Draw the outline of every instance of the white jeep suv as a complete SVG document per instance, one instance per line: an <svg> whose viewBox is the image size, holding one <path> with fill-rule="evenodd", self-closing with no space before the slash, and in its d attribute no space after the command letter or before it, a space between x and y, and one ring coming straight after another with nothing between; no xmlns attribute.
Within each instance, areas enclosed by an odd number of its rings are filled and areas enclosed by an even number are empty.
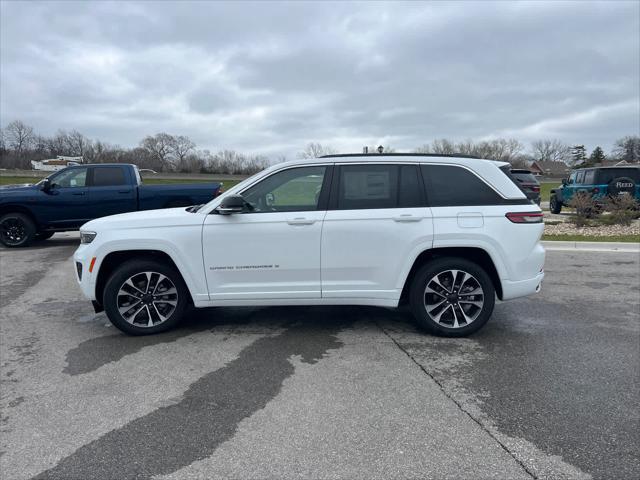
<svg viewBox="0 0 640 480"><path fill-rule="evenodd" d="M366 305L394 307L407 300L418 323L432 333L458 337L477 331L489 320L496 298L507 300L538 292L542 281L545 253L540 241L543 230L543 214L511 179L507 163L457 156L404 154L360 155L331 155L316 159L286 162L267 169L242 182L206 205L122 214L90 221L81 228L81 244L74 256L77 278L83 291L98 311L104 309L114 326L133 335L161 332L178 324L190 303L196 307L265 305Z"/></svg>

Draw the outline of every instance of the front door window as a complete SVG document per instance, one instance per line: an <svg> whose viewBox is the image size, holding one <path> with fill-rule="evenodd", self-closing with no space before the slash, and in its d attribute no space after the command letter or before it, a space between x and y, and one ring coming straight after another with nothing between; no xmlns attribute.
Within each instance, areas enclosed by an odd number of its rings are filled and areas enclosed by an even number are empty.
<svg viewBox="0 0 640 480"><path fill-rule="evenodd" d="M318 209L319 199L326 170L324 166L293 168L276 173L261 181L243 192L243 197L248 204L248 213L279 212L313 211Z"/></svg>

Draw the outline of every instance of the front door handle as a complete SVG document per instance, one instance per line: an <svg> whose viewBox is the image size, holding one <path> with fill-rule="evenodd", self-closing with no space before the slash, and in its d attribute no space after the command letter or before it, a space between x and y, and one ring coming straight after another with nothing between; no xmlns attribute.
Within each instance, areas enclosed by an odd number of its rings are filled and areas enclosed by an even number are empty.
<svg viewBox="0 0 640 480"><path fill-rule="evenodd" d="M85 195L85 192L72 192L72 195L83 196Z"/></svg>
<svg viewBox="0 0 640 480"><path fill-rule="evenodd" d="M127 194L131 192L131 190L119 190L118 193L123 194Z"/></svg>
<svg viewBox="0 0 640 480"><path fill-rule="evenodd" d="M315 220L302 217L296 217L298 218L289 219L287 220L287 224L296 226L297 225L311 225L315 223Z"/></svg>
<svg viewBox="0 0 640 480"><path fill-rule="evenodd" d="M422 220L422 217L416 216L409 214L401 214L401 215L393 217L393 220L397 222L418 222Z"/></svg>

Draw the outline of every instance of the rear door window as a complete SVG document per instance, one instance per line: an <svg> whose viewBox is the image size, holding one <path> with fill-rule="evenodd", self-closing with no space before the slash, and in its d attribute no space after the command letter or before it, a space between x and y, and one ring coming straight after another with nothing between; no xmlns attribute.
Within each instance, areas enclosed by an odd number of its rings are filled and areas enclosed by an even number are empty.
<svg viewBox="0 0 640 480"><path fill-rule="evenodd" d="M450 206L473 206L503 204L503 198L485 182L472 172L462 167L450 165L435 165L423 164L421 169L427 192L427 198L431 207Z"/></svg>
<svg viewBox="0 0 640 480"><path fill-rule="evenodd" d="M362 209L375 209L398 208L398 180L399 170L397 165L349 165L340 167L340 173L337 208L341 210Z"/></svg>
<svg viewBox="0 0 640 480"><path fill-rule="evenodd" d="M113 186L126 185L124 169L120 167L93 167L93 179L91 185L95 187Z"/></svg>
<svg viewBox="0 0 640 480"><path fill-rule="evenodd" d="M591 185L595 183L595 171L593 170L589 170L585 172L584 181L583 179L584 184L586 184Z"/></svg>

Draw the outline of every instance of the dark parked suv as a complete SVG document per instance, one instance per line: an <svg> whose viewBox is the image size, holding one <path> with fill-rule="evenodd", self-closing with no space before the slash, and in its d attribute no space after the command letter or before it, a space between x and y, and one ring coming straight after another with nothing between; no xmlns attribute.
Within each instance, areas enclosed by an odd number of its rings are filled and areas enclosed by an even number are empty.
<svg viewBox="0 0 640 480"><path fill-rule="evenodd" d="M585 192L592 196L596 201L601 202L608 196L629 195L634 196L636 200L640 202L640 166L621 166L617 167L598 167L574 170L568 179L563 179L562 186L551 190L550 201L550 211L555 214L561 213L562 206L567 206L572 197L579 192Z"/></svg>
<svg viewBox="0 0 640 480"><path fill-rule="evenodd" d="M534 201L536 204L540 205L541 201L540 190L540 185L538 181L530 171L525 169L511 169L510 172L517 182L517 183L529 199Z"/></svg>

